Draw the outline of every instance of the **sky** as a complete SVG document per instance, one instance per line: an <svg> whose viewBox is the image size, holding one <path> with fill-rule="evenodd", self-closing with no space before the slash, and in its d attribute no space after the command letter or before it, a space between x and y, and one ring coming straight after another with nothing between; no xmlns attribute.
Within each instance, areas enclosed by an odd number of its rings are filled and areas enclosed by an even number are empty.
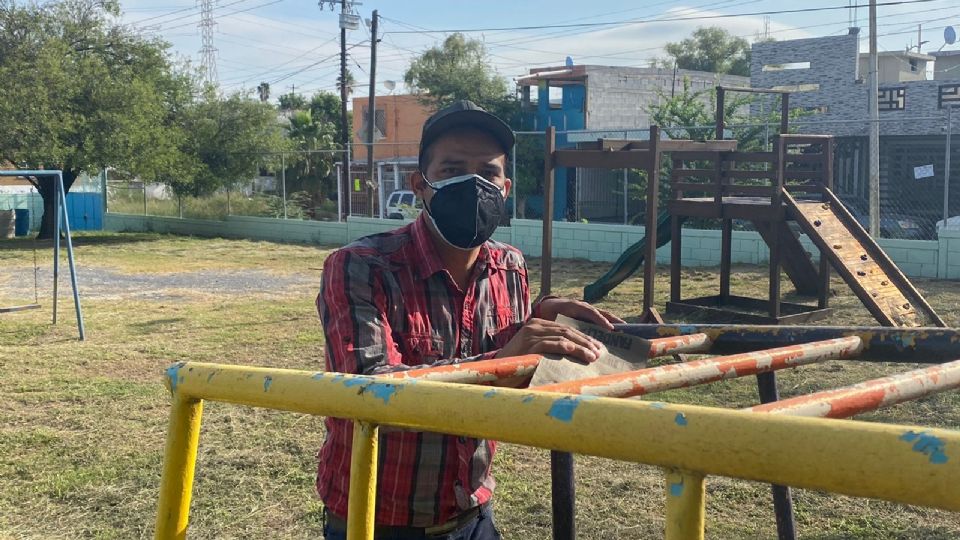
<svg viewBox="0 0 960 540"><path fill-rule="evenodd" d="M362 0L353 5L353 11L367 21L375 8L381 16L376 89L378 95L390 95L388 80L396 83L393 93L404 93L403 74L410 62L427 49L441 43L451 30L467 30L467 35L485 42L493 68L509 80L528 72L529 68L563 64L568 55L575 63L645 67L655 58L664 58L663 44L683 40L700 26L719 26L752 42L765 30L777 40L845 34L851 23L853 0L808 0L802 3L777 0L676 1L670 0L607 0L603 2L492 0L481 2L462 0ZM291 91L309 96L319 91L336 91L336 79L339 74L339 4L332 12L328 1L321 8L315 0L215 0L213 12L219 84L224 92L253 91L262 80L270 84L272 98ZM878 6L878 50L893 51L916 45L918 24L922 27L923 51L960 50L960 43L944 46L944 28L951 24L960 32L960 3L956 0L913 0L902 5ZM159 0L122 0L122 22L168 41L176 57L200 65L200 4L179 0L163 5ZM370 30L362 21L359 29L348 31L349 65L357 82L354 95L367 95L369 86ZM856 8L861 34L861 52L867 52L867 7ZM582 27L497 30L503 28L606 22L616 23ZM731 15L810 8L843 8L810 12L726 17Z"/></svg>

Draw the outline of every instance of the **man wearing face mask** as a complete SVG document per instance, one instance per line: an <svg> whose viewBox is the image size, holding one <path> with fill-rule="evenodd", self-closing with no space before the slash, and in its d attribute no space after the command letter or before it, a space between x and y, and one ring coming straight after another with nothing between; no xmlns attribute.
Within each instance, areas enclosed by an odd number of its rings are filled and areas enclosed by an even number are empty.
<svg viewBox="0 0 960 540"><path fill-rule="evenodd" d="M508 125L469 101L459 101L429 117L422 130L418 171L411 176L411 186L426 208L413 223L394 231L363 238L335 252L326 260L317 305L326 336L326 368L331 371L371 375L410 368L540 353L563 354L591 362L597 359L601 345L583 333L554 322L559 313L609 327L621 320L582 302L554 297L542 298L531 308L526 265L521 253L512 247L489 239L505 216L505 200L513 186L505 171L514 136ZM499 539L490 504L495 484L490 468L496 447L496 442L433 433L381 430L376 513L376 538L475 540ZM325 506L325 535L328 540L345 538L352 422L328 417L326 439L318 455L317 491Z"/></svg>

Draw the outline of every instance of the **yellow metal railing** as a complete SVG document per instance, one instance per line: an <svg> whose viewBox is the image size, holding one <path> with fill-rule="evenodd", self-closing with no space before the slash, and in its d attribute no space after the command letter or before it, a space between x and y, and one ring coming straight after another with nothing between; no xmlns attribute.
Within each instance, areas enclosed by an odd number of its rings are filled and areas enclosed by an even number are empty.
<svg viewBox="0 0 960 540"><path fill-rule="evenodd" d="M761 414L704 407L424 381L197 363L179 363L168 369L167 382L173 398L156 527L156 538L184 538L186 534L203 399L355 420L347 536L352 539L373 539L378 424L414 429L468 436L659 466L666 468L666 538L703 538L705 476L716 475L960 511L960 432L942 429Z"/></svg>

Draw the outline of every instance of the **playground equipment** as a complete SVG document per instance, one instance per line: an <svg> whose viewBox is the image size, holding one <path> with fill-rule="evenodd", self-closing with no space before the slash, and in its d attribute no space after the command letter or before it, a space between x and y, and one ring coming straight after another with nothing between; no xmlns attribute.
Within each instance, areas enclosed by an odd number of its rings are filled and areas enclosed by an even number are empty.
<svg viewBox="0 0 960 540"><path fill-rule="evenodd" d="M943 321L869 234L864 230L833 193L833 138L826 136L788 134L789 93L784 91L717 87L716 140L709 143L732 142L732 146L698 147L686 141L653 141L660 131L651 129L650 148L669 153L672 160L671 193L668 209L670 232L665 234L661 229L667 220L651 221L656 215L656 189L647 191L647 237L627 250L608 273L584 289L585 300L596 301L644 264L644 312L653 308L646 298L651 297L655 247L671 243L671 289L667 312L721 322L792 324L820 319L829 314L829 269L834 268L880 324L891 326L944 326ZM779 94L781 101L781 126L772 152L738 152L734 141L724 141L724 96L727 91ZM682 224L686 218L717 219L721 222L720 290L718 295L683 299L681 278ZM768 300L730 295L730 284L733 219L750 220L770 249ZM616 141L614 145L605 141L597 143L609 152L591 166L615 169L623 159L616 154L643 143ZM781 267L800 294L818 297L817 307L781 301ZM820 252L819 268L811 261L799 239L799 232L804 232ZM651 236L657 239L655 245L646 242Z"/></svg>
<svg viewBox="0 0 960 540"><path fill-rule="evenodd" d="M476 384L528 379L542 358L529 356L413 370L380 377L197 363L178 363L168 368L166 381L173 398L157 519L156 538L185 538L204 399L355 420L348 522L348 539L373 539L379 424L509 442L660 466L666 477L666 539L703 538L706 475L718 475L960 511L960 433L950 430L824 419L818 417L840 418L960 386L960 360L742 411L622 399L666 390L796 367L833 358L870 360L900 353L906 359L942 362L951 356L944 344L960 339L960 331L949 329L807 329L826 339L801 344L788 326L774 334L769 327L701 328L622 325L618 329L638 335L692 332L649 340L650 357L683 352L715 353L722 347L754 348L737 354L530 389L480 387ZM556 537L573 537L574 515L572 509L558 521L571 529L554 531ZM791 345L764 350L761 336L794 341ZM754 341L737 341L736 335L753 335Z"/></svg>
<svg viewBox="0 0 960 540"><path fill-rule="evenodd" d="M61 170L1 170L0 176L13 177L22 177L33 176L43 181L44 179L54 182L55 191L54 204L54 246L53 259L54 263L53 276L53 310L52 319L53 325L57 324L58 314L58 293L60 266L60 246L61 226L63 231L66 243L68 263L79 337L82 342L85 338L85 331L82 311L77 283L75 263L65 192ZM40 308L37 289L36 274L37 270L36 257L34 252L34 281L35 300L33 304L14 306L0 307L0 314Z"/></svg>

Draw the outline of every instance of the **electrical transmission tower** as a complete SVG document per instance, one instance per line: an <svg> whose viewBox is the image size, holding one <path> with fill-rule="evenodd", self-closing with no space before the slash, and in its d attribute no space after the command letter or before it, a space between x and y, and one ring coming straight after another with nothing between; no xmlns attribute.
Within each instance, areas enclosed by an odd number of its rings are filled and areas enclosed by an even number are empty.
<svg viewBox="0 0 960 540"><path fill-rule="evenodd" d="M201 31L202 45L200 50L201 60L201 65L206 83L216 86L218 83L218 74L216 62L217 52L217 48L213 44L213 35L216 24L213 17L213 7L216 0L198 0L201 7L201 21L197 24Z"/></svg>

